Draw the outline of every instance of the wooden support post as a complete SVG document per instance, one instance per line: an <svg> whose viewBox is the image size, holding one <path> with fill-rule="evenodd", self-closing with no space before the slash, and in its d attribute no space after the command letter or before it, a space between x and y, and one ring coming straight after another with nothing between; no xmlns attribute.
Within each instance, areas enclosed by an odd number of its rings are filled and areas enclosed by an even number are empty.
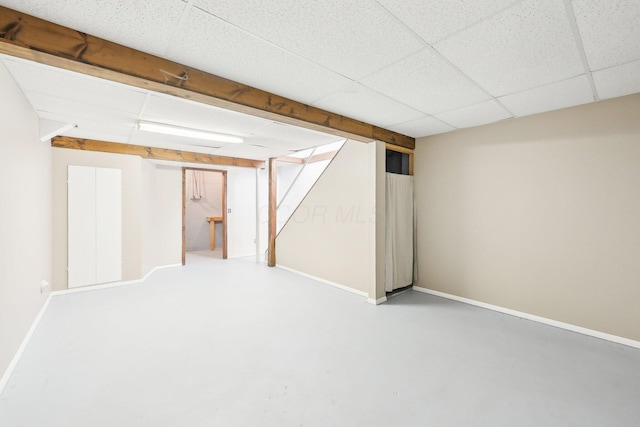
<svg viewBox="0 0 640 427"><path fill-rule="evenodd" d="M276 264L276 242L277 220L277 159L271 157L268 162L269 166L269 182L268 186L269 190L268 205L268 238L267 263L269 267L274 267Z"/></svg>

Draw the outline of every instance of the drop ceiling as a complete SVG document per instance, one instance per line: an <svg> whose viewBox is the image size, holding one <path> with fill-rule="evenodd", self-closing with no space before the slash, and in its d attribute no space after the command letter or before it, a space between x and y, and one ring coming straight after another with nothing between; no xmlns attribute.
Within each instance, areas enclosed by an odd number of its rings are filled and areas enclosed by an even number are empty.
<svg viewBox="0 0 640 427"><path fill-rule="evenodd" d="M124 1L40 0L0 0L2 5L124 45L308 104L414 137L426 136L640 92L640 0L325 0L187 0ZM136 120L157 120L242 134L248 142L235 147L223 145L212 150L217 154L260 159L337 141L337 137L285 125L22 61L4 56L3 60L42 119L78 124L64 134L145 145L168 146L186 143L182 140L145 135L135 129Z"/></svg>

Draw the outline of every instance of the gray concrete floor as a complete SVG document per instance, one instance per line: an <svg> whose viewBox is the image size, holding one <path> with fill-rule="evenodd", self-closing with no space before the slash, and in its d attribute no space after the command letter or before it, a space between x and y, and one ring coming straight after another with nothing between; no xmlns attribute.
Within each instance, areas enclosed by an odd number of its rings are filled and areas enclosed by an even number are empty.
<svg viewBox="0 0 640 427"><path fill-rule="evenodd" d="M13 426L487 426L640 426L640 352L639 350L413 291L402 293L381 306L369 305L363 298L279 269L269 269L248 259L222 261L190 253L187 267L161 270L141 284L54 297L0 399L0 426Z"/></svg>

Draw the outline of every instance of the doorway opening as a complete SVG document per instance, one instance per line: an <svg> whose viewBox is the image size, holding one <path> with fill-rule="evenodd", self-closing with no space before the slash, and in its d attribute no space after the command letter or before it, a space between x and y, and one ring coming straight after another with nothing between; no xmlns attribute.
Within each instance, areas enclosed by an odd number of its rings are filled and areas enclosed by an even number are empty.
<svg viewBox="0 0 640 427"><path fill-rule="evenodd" d="M182 265L186 264L186 251L195 252L212 258L227 259L227 171L219 170L182 167Z"/></svg>

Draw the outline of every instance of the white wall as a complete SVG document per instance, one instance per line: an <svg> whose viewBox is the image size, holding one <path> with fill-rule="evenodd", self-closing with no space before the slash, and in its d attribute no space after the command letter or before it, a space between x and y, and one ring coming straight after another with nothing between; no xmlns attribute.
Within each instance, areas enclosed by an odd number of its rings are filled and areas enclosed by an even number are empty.
<svg viewBox="0 0 640 427"><path fill-rule="evenodd" d="M463 297L635 340L640 340L640 147L640 95L625 97L417 140L415 155L416 200L418 219L418 261L420 286Z"/></svg>
<svg viewBox="0 0 640 427"><path fill-rule="evenodd" d="M38 140L39 130L37 117L4 66L0 62L0 90L2 101L0 105L0 158L4 159L0 172L0 197L2 205L0 212L0 378L6 370L46 299L48 292L40 294L40 280L52 281L51 264L52 203L51 182L51 149L49 141L43 142Z"/></svg>
<svg viewBox="0 0 640 427"><path fill-rule="evenodd" d="M122 241L123 247L122 254L123 258L122 281L134 280L142 278L142 206L144 205L142 187L141 158L137 156L95 152L58 148L53 148L53 168L51 180L53 187L53 196L55 201L53 211L53 290L67 290L68 279L67 270L67 187L66 183L68 165L89 166L120 169L122 173Z"/></svg>
<svg viewBox="0 0 640 427"><path fill-rule="evenodd" d="M68 165L74 165L116 168L122 170L122 231L123 281L140 279L155 267L181 263L182 225L181 209L182 203L182 169L177 166L159 165L137 156L53 148L53 167L51 179L55 203L53 209L53 290L67 290L67 191L66 182Z"/></svg>
<svg viewBox="0 0 640 427"><path fill-rule="evenodd" d="M376 223L375 200L375 145L348 140L305 198L276 239L277 264L366 293L372 298L375 296L375 252L371 248L375 246Z"/></svg>
<svg viewBox="0 0 640 427"><path fill-rule="evenodd" d="M158 165L148 160L142 159L142 201L143 205L141 210L142 242L142 277L151 271L154 267L181 264L182 228L182 169L178 166L172 166Z"/></svg>
<svg viewBox="0 0 640 427"><path fill-rule="evenodd" d="M196 171L187 169L185 177L186 189L186 199L185 204L186 212L185 216L186 222L186 237L187 251L204 250L208 250L210 246L210 226L205 217L222 216L222 193L223 175L221 172L207 171ZM196 175L200 174L203 187L200 199L193 199L193 193L192 182L194 175L194 171ZM222 222L215 223L216 231L216 248L222 247Z"/></svg>

